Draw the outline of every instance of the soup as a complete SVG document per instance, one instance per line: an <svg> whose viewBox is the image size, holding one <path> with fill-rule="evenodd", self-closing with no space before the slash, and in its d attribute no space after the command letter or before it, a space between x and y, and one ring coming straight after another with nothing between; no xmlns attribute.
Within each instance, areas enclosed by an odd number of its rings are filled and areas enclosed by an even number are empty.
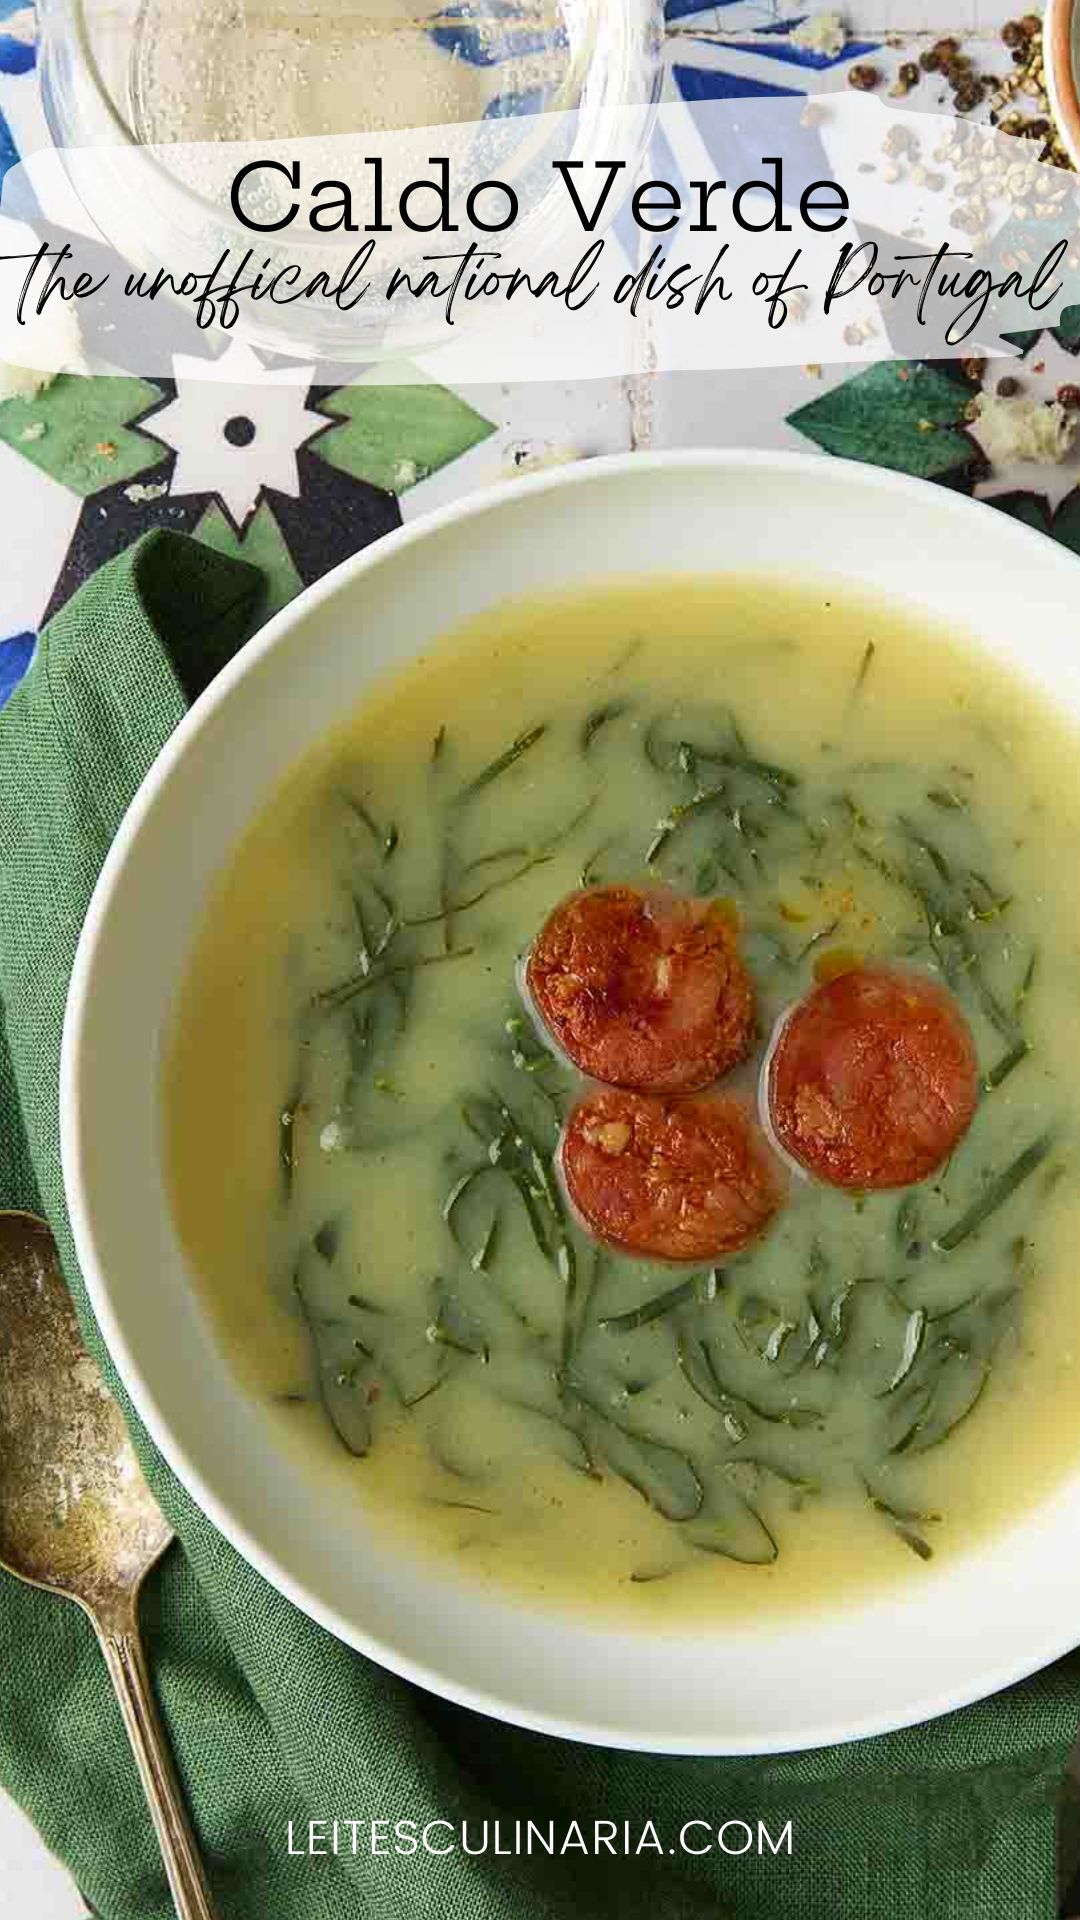
<svg viewBox="0 0 1080 1920"><path fill-rule="evenodd" d="M729 579L643 581L501 606L385 682L282 784L217 885L166 1048L163 1107L177 1226L239 1378L313 1473L338 1475L342 1527L364 1516L465 1577L657 1624L840 1603L888 1581L925 1580L989 1529L1017 1520L1076 1459L1080 1436L1072 1363L1080 1313L1073 1252L1080 1216L1075 1167L1080 1046L1080 807L1073 740L1036 698L957 638L826 582L794 588ZM747 988L733 1027L687 1073L684 1038L639 1068L560 1029L538 957L554 916L622 901L710 928ZM870 1081L848 1161L800 1133L785 1093L823 1019L879 995L917 1009L927 1082L952 1075L923 1148L881 1137L891 1098ZM625 1104L668 1129L708 1121L705 1161L723 1154L715 1126L736 1121L766 1202L685 1241L614 1220L606 1162L600 1189L581 1168L627 1147Z"/></svg>

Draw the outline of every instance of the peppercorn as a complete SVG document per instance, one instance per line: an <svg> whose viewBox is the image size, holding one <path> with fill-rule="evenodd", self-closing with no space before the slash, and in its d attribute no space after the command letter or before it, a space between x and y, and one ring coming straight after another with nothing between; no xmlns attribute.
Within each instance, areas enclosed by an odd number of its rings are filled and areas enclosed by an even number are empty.
<svg viewBox="0 0 1080 1920"><path fill-rule="evenodd" d="M1080 409L1080 386L1068 382L1057 389L1057 399L1061 406L1068 411L1074 411Z"/></svg>
<svg viewBox="0 0 1080 1920"><path fill-rule="evenodd" d="M941 61L934 48L930 48L920 53L918 63L923 72L935 72L940 69Z"/></svg>
<svg viewBox="0 0 1080 1920"><path fill-rule="evenodd" d="M1009 20L1002 26L1000 36L1003 43L1010 48L1020 48L1025 38L1024 32L1019 22L1015 20Z"/></svg>
<svg viewBox="0 0 1080 1920"><path fill-rule="evenodd" d="M968 379L974 383L981 383L986 365L986 359L972 357L961 360L961 370Z"/></svg>
<svg viewBox="0 0 1080 1920"><path fill-rule="evenodd" d="M1028 40L1038 38L1042 31L1042 20L1038 15L1028 14L1021 18L1019 24L1023 33Z"/></svg>
<svg viewBox="0 0 1080 1920"><path fill-rule="evenodd" d="M908 88L914 87L919 81L920 76L918 65L911 61L902 62L898 71L898 78Z"/></svg>
<svg viewBox="0 0 1080 1920"><path fill-rule="evenodd" d="M998 396L1004 399L1015 397L1020 391L1020 382L1014 376L1003 376L997 383L996 391Z"/></svg>
<svg viewBox="0 0 1080 1920"><path fill-rule="evenodd" d="M872 91L878 84L881 76L877 68L868 63L859 63L848 70L848 84L857 90L864 91Z"/></svg>

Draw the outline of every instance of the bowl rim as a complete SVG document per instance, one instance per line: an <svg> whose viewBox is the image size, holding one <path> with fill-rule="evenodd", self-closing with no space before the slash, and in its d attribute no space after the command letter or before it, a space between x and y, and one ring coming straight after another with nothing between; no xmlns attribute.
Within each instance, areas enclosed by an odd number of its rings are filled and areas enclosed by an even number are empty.
<svg viewBox="0 0 1080 1920"><path fill-rule="evenodd" d="M801 451L733 448L618 453L499 482L443 506L375 540L307 587L248 640L193 703L151 766L121 821L97 880L78 942L64 1014L59 1081L61 1166L72 1236L91 1309L126 1391L153 1443L202 1512L254 1570L317 1625L401 1678L473 1712L544 1735L614 1749L684 1755L762 1755L791 1752L870 1738L922 1723L980 1701L1054 1663L1077 1646L1077 1628L1069 1625L954 1686L933 1686L901 1711L871 1709L839 1730L817 1724L773 1738L728 1735L704 1745L700 1736L657 1735L646 1728L604 1728L508 1702L393 1647L337 1610L286 1569L214 1492L174 1435L128 1343L97 1256L81 1120L83 1038L98 956L115 889L145 820L191 743L245 678L318 607L394 556L446 528L478 518L524 496L601 483L608 477L655 475L678 469L745 470L748 466L801 475L819 485L854 483L896 499L926 499L928 481L858 461ZM1080 558L1041 532L1011 518L998 531L1080 581ZM990 530L985 503L941 486L936 488L940 510Z"/></svg>

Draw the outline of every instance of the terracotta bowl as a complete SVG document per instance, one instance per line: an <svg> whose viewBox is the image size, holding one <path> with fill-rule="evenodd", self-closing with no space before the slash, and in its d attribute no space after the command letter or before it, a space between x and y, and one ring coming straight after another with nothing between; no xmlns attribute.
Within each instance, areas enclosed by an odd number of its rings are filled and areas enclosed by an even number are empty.
<svg viewBox="0 0 1080 1920"><path fill-rule="evenodd" d="M1075 167L1080 171L1080 36L1080 5L1077 0L1049 0L1044 16L1043 33L1044 67L1051 109L1063 143Z"/></svg>

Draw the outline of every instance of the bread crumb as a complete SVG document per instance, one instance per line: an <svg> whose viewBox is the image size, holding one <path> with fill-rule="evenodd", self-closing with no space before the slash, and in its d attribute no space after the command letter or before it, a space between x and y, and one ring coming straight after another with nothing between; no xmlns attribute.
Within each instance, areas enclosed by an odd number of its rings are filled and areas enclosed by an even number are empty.
<svg viewBox="0 0 1080 1920"><path fill-rule="evenodd" d="M801 49L831 58L839 55L847 44L848 32L841 14L837 11L826 10L807 16L789 34L790 43Z"/></svg>
<svg viewBox="0 0 1080 1920"><path fill-rule="evenodd" d="M1045 403L1026 393L1006 396L983 393L974 402L972 417L981 444L992 465L1006 465L1013 461L1041 461L1059 464L1066 459L1076 440L1080 419L1057 400Z"/></svg>
<svg viewBox="0 0 1080 1920"><path fill-rule="evenodd" d="M509 476L537 472L562 465L571 464L580 457L580 450L572 445L539 440L535 441L521 441L510 446L502 471Z"/></svg>

